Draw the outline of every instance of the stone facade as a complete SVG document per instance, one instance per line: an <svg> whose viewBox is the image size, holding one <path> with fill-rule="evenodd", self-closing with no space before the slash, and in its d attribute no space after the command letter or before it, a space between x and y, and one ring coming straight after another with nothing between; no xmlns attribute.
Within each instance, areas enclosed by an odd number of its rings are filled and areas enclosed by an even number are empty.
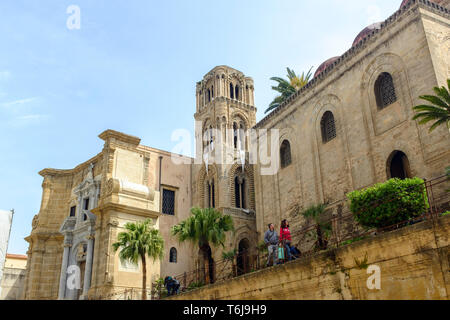
<svg viewBox="0 0 450 320"><path fill-rule="evenodd" d="M26 239L29 243L24 299L74 299L99 298L131 288L139 289L141 285L141 267L121 263L111 247L126 222L152 219L165 240L165 257L148 268L148 288L159 277L179 275L208 263L212 265L221 258L222 252L234 249L252 253L270 221L278 227L282 219L289 218L293 233L306 224L302 218L290 215L292 204L304 209L313 204L328 203L333 213L339 214L345 206L344 199L347 192L365 187L398 175L432 178L441 175L450 162L450 132L444 127L430 134L427 127L411 120L414 114L412 107L420 102L417 97L430 92L434 86L444 84L450 73L449 10L422 0L412 0L387 20L359 35L353 47L342 56L327 61L309 84L257 124L253 80L241 72L226 66L215 67L196 86L196 159L180 157L184 164L175 164L170 153L141 145L139 138L108 129L99 136L104 142L103 150L98 155L70 170L45 169L39 173L44 177L41 209L34 219L32 233ZM203 252L190 244L179 244L170 234L170 228L188 217L192 207L213 207L233 217L236 231L229 234L225 248L212 248ZM274 174L262 174L265 166L251 161L251 151L255 142L245 132L249 129L279 129L279 140L271 157L285 164ZM82 279L78 290L68 289L66 269L71 265L79 266ZM169 215L165 210L165 195L174 199ZM379 96L380 80L391 94ZM280 161L279 146L290 153ZM368 296L352 293L353 297L363 298ZM176 253L175 262L170 252ZM440 4L449 7L448 1Z"/></svg>
<svg viewBox="0 0 450 320"><path fill-rule="evenodd" d="M437 222L429 221L349 245L308 258L259 271L230 280L201 288L172 298L178 300L296 300L449 300L450 286L449 270L450 253L449 248L450 216L440 218ZM366 283L374 273L369 266L379 267L380 288L369 288Z"/></svg>

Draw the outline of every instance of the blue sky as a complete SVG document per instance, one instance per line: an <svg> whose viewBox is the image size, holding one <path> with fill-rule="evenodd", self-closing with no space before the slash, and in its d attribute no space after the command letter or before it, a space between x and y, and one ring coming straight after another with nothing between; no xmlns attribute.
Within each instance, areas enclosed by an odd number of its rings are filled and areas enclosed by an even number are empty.
<svg viewBox="0 0 450 320"><path fill-rule="evenodd" d="M0 8L0 209L16 209L9 248L10 253L25 253L28 247L23 238L30 234L32 217L39 212L42 178L37 173L44 168L71 168L102 151L102 141L96 137L106 129L113 129L140 137L145 145L172 151L176 143L171 141L172 130L183 128L193 131L195 106L195 83L216 65L229 65L254 78L255 86L255 98L259 121L264 115L264 111L274 96L269 78L275 75L285 76L287 65L299 72L314 66L314 70L325 60L348 50L357 34L367 25L385 19L399 8L401 0L240 0L215 1L197 0L169 0L165 1L135 0L122 1L114 0L1 0ZM65 24L69 16L66 12L69 5L78 5L81 11L81 29L69 30Z"/></svg>

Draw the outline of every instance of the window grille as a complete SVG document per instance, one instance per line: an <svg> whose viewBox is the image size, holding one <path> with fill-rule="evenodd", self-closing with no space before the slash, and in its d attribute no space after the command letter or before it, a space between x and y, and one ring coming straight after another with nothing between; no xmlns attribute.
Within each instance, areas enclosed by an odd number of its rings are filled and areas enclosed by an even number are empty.
<svg viewBox="0 0 450 320"><path fill-rule="evenodd" d="M163 200L162 213L164 214L171 215L175 215L175 191L164 189L163 190Z"/></svg>

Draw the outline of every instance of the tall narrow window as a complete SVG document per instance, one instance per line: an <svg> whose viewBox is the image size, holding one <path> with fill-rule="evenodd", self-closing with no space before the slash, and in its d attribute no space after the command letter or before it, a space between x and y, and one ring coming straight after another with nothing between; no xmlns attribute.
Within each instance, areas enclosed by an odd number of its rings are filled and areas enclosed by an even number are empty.
<svg viewBox="0 0 450 320"><path fill-rule="evenodd" d="M322 116L320 126L321 124L322 139L324 143L328 142L336 138L336 129L334 116L332 112L328 111Z"/></svg>
<svg viewBox="0 0 450 320"><path fill-rule="evenodd" d="M233 99L234 99L234 90L233 85L234 84L230 83L230 98Z"/></svg>
<svg viewBox="0 0 450 320"><path fill-rule="evenodd" d="M170 250L170 258L169 262L172 263L177 263L177 252L176 248L172 247Z"/></svg>
<svg viewBox="0 0 450 320"><path fill-rule="evenodd" d="M246 209L247 202L246 199L246 178L245 174L240 167L238 170L237 168L236 175L234 181L234 192L235 202L234 204L236 208Z"/></svg>
<svg viewBox="0 0 450 320"><path fill-rule="evenodd" d="M236 85L235 90L235 99L238 100L239 100L239 85Z"/></svg>
<svg viewBox="0 0 450 320"><path fill-rule="evenodd" d="M211 89L211 96L213 100L214 97L214 86L212 86Z"/></svg>
<svg viewBox="0 0 450 320"><path fill-rule="evenodd" d="M237 124L235 123L233 123L233 134L234 144L234 148L237 149L238 143L238 135Z"/></svg>
<svg viewBox="0 0 450 320"><path fill-rule="evenodd" d="M214 180L210 180L212 181L207 182L207 190L208 196L207 207L210 208L215 208L215 189Z"/></svg>
<svg viewBox="0 0 450 320"><path fill-rule="evenodd" d="M291 150L289 141L285 140L284 140L281 145L280 150L280 157L281 167L284 168L290 165L291 163Z"/></svg>
<svg viewBox="0 0 450 320"><path fill-rule="evenodd" d="M89 210L89 198L85 198L83 201L83 209L85 210ZM83 220L86 221L87 219L87 215L85 214L83 214Z"/></svg>
<svg viewBox="0 0 450 320"><path fill-rule="evenodd" d="M397 101L396 91L393 80L392 75L384 71L378 78L375 83L375 93L377 105L380 110L392 104Z"/></svg>
<svg viewBox="0 0 450 320"><path fill-rule="evenodd" d="M166 189L163 189L163 196L162 213L168 215L175 215L175 191Z"/></svg>
<svg viewBox="0 0 450 320"><path fill-rule="evenodd" d="M211 188L212 190L212 208L213 208L217 207L215 205L215 186L214 181L213 179Z"/></svg>
<svg viewBox="0 0 450 320"><path fill-rule="evenodd" d="M207 94L207 101L210 102L211 100L211 93L210 89L208 89Z"/></svg>
<svg viewBox="0 0 450 320"><path fill-rule="evenodd" d="M236 208L240 208L241 204L240 195L240 188L239 177L235 177L235 206Z"/></svg>
<svg viewBox="0 0 450 320"><path fill-rule="evenodd" d="M75 217L76 213L76 206L72 206L70 209L70 217Z"/></svg>
<svg viewBox="0 0 450 320"><path fill-rule="evenodd" d="M89 210L89 198L85 198L83 202L83 209L85 210Z"/></svg>

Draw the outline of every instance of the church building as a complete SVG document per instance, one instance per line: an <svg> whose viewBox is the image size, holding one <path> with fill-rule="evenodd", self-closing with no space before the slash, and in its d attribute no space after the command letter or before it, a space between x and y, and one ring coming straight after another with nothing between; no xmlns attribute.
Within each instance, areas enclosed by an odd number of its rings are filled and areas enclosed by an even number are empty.
<svg viewBox="0 0 450 320"><path fill-rule="evenodd" d="M148 289L160 277L179 275L203 265L206 258L211 267L210 278L214 278L214 262L222 259L222 252L234 249L251 254L262 239L269 223L273 223L279 228L282 219L289 219L293 233L305 225L304 219L291 213L292 205L305 209L312 205L327 203L330 214L339 216L347 207L345 199L347 193L393 178L421 177L427 179L442 175L445 167L450 165L450 132L444 125L430 134L428 128L413 120L413 106L420 104L419 96L432 93L432 87L444 85L450 76L450 0L405 0L392 16L361 31L347 52L323 62L310 82L262 120L257 123L253 80L242 72L227 66L216 66L196 84L195 120L200 126L195 138L200 152L200 161L142 145L140 138L109 129L98 136L105 143L98 154L70 170L44 169L39 173L43 178L41 208L32 221L32 232L26 239L29 245L24 292L24 299L94 299L132 288L141 289L141 266L122 262L112 247L126 223L151 219L165 240L165 258L148 265ZM192 244L181 244L169 234L171 227L188 218L192 207L214 208L233 218L235 231L228 234L225 249L212 247L202 251ZM277 140L267 139L268 147L280 168L271 174L263 173L270 164L252 160L252 150L255 144L260 148L263 143L259 134L253 139L248 130L277 132ZM78 270L80 282L75 286L70 285L71 268ZM295 245L306 246L304 239L293 239ZM177 157L182 164L174 163L173 157Z"/></svg>

